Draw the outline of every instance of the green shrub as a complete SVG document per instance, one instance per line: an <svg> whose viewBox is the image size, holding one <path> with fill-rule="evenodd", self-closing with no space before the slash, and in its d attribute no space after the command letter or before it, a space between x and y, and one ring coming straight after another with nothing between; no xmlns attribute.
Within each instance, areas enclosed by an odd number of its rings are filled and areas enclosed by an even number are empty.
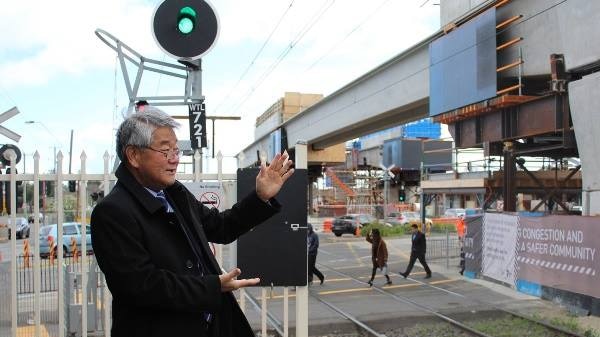
<svg viewBox="0 0 600 337"><path fill-rule="evenodd" d="M393 236L397 236L405 234L410 232L410 229L406 226L399 226L389 227L381 223L371 223L373 224L364 225L361 230L361 234L364 238L372 229L376 228L379 229L382 237Z"/></svg>
<svg viewBox="0 0 600 337"><path fill-rule="evenodd" d="M456 232L456 225L453 223L434 223L431 228L431 232L438 233L444 233L447 231L453 233L451 232Z"/></svg>

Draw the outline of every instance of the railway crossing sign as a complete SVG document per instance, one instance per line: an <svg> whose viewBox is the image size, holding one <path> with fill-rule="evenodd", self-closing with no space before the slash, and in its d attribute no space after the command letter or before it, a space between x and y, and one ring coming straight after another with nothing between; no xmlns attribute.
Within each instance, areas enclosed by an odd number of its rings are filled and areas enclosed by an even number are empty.
<svg viewBox="0 0 600 337"><path fill-rule="evenodd" d="M20 140L21 136L18 134L0 125L0 134L1 134L16 142ZM14 107L1 114L0 115L0 124L14 116L20 113L20 111L16 108L18 107Z"/></svg>

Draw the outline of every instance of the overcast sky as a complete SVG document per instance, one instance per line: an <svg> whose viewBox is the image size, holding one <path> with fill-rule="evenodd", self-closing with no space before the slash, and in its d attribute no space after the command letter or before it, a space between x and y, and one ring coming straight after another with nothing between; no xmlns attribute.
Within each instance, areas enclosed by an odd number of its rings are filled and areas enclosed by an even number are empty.
<svg viewBox="0 0 600 337"><path fill-rule="evenodd" d="M253 141L255 119L287 91L329 94L435 32L439 27L439 7L420 0L378 0L368 1L346 0L268 0L246 1L221 0L211 2L220 19L220 34L215 46L203 59L203 92L206 97L207 115L242 116L242 121L216 123L216 147L227 157L233 156ZM0 15L0 113L16 105L21 113L1 125L23 136L18 145L27 156L27 171L31 173L31 154L37 149L42 155L42 171L51 168L54 147L68 156L70 130L74 130L73 172L79 171L79 155L85 149L88 159L88 171L101 172L103 152L114 153L114 130L120 122L128 100L120 69L116 67L116 54L93 34L96 28L104 29L146 57L168 62L175 62L156 47L151 32L151 15L159 1L127 0L79 1L64 0L48 1L3 0ZM164 76L144 74L140 95L183 95L183 81L170 80ZM173 115L187 115L187 106L165 109ZM178 134L180 139L189 139L188 125L184 122ZM3 143L15 143L3 136ZM287 55L278 62L278 58L287 51Z"/></svg>

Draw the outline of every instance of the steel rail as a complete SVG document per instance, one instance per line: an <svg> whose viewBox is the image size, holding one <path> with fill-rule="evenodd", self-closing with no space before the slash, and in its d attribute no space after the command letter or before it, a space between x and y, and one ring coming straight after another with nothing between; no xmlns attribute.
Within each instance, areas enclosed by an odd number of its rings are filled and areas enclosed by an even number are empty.
<svg viewBox="0 0 600 337"><path fill-rule="evenodd" d="M281 322L267 310L267 319L268 321L278 334L283 337L284 335L282 326L283 326ZM262 309L255 298L247 291L243 293L246 297L258 312L261 313Z"/></svg>
<svg viewBox="0 0 600 337"><path fill-rule="evenodd" d="M309 292L311 296L320 302L324 304L334 311L347 319L351 321L358 326L372 335L378 337L388 337L384 334L381 334L376 331L364 323L359 320L355 317L347 313L340 308L322 299L311 291Z"/></svg>
<svg viewBox="0 0 600 337"><path fill-rule="evenodd" d="M375 286L371 288L382 294L392 298L400 302L411 305L421 310L431 314L463 330L471 333L481 337L494 337L474 329L441 313L430 307L419 303L412 300L406 297L397 295L385 290ZM339 271L329 266L323 264L318 262L319 265L324 267L342 276L352 279L356 282L366 285L368 283L362 281L357 278L345 273Z"/></svg>

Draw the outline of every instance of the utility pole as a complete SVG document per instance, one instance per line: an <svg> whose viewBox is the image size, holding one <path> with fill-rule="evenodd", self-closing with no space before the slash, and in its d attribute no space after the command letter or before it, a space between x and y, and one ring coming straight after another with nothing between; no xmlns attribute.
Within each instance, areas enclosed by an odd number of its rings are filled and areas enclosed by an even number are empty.
<svg viewBox="0 0 600 337"><path fill-rule="evenodd" d="M72 128L70 135L69 159L68 173L71 174L72 172L72 161L73 141L73 135L74 131ZM78 188L79 182L75 182L75 187L76 203L74 219L76 220L78 218L79 214L78 215L79 209L80 200L79 197Z"/></svg>
<svg viewBox="0 0 600 337"><path fill-rule="evenodd" d="M26 197L27 183L25 182L22 184L23 188L23 209L24 217L27 218L28 218L27 214L28 214L27 200ZM23 174L27 173L26 172L26 154L27 153L23 152Z"/></svg>
<svg viewBox="0 0 600 337"><path fill-rule="evenodd" d="M69 162L68 173L71 174L72 162L72 158L73 140L73 135L74 131L72 128L70 135L70 139L69 156Z"/></svg>
<svg viewBox="0 0 600 337"><path fill-rule="evenodd" d="M384 186L384 213L383 211L384 219L387 217L388 213L389 193L389 186L391 178L391 177L387 169L385 169L383 174Z"/></svg>

